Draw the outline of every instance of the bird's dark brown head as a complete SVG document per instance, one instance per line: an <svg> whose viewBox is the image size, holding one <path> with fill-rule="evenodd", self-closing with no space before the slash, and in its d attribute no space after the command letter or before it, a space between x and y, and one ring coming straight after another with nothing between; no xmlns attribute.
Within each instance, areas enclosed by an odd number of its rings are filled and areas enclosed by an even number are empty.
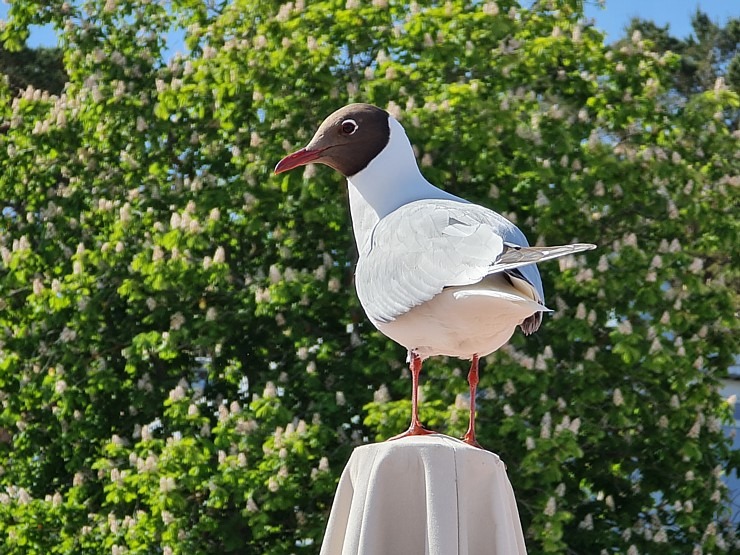
<svg viewBox="0 0 740 555"><path fill-rule="evenodd" d="M275 168L276 174L310 163L321 163L327 165L340 172L346 177L353 176L366 167L388 144L390 136L389 113L371 104L349 104L338 110L325 119L306 147L282 159Z"/></svg>

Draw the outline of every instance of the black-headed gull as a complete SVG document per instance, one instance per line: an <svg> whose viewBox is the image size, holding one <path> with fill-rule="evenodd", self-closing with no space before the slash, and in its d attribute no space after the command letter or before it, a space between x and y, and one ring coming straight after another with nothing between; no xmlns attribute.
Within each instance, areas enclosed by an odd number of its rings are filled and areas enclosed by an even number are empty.
<svg viewBox="0 0 740 555"><path fill-rule="evenodd" d="M470 422L463 441L477 446L475 435L475 407L479 357L493 353L508 341L518 325L528 335L539 329L545 308L542 282L535 263L595 248L591 243L549 247L530 247L523 233L511 222L494 211L459 198L432 185L421 174L409 140L401 124L386 111L368 104L349 104L327 117L306 147L282 159L274 169L277 174L308 163L323 163L347 177L352 222L359 255L355 278L358 297L368 317L379 331L408 349L412 379L412 417L409 429L395 438L432 433L419 423L417 393L422 360L438 354L472 360L468 378L470 389Z"/></svg>

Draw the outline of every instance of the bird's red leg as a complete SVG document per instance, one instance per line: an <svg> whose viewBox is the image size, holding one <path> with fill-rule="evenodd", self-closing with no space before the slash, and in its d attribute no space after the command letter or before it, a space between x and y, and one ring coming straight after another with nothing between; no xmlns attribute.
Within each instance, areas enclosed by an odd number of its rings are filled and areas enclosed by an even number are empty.
<svg viewBox="0 0 740 555"><path fill-rule="evenodd" d="M418 391L419 377L422 366L422 361L418 354L410 352L410 369L412 377L412 409L411 422L408 430L389 439L394 440L409 436L418 435L425 435L437 433L424 427L421 423L418 416Z"/></svg>
<svg viewBox="0 0 740 555"><path fill-rule="evenodd" d="M476 440L475 431L476 394L479 381L479 373L478 368L479 358L477 354L473 356L468 376L468 380L470 391L470 409L469 426L467 431L463 437L463 441L473 446L480 448L481 447Z"/></svg>

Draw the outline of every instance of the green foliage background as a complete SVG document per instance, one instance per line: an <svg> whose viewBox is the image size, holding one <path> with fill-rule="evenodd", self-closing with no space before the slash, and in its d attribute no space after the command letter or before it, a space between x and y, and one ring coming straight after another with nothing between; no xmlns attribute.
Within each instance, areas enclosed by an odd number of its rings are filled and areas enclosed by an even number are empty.
<svg viewBox="0 0 740 555"><path fill-rule="evenodd" d="M583 18L580 0L539 1L528 11L511 2L320 1L203 3L197 0L92 0L82 3L15 0L0 35L6 49L21 47L31 24L52 22L61 34L68 85L60 96L0 85L0 531L2 553L189 553L317 553L335 484L353 446L397 433L407 424L409 382L402 351L369 326L352 290L354 254L343 180L325 167L273 177L272 167L286 152L303 145L324 116L351 100L386 106L405 124L429 180L514 218L533 241L554 244L578 240L598 243L598 251L541 267L549 304L556 311L539 332L488 357L481 374L480 441L506 460L531 553L720 553L738 548L722 476L739 465L720 429L732 409L715 391L737 351L737 279L738 93L722 84L681 96L671 83L682 62L637 33L613 49ZM464 362L440 359L424 365L422 419L443 432L460 435L466 426ZM174 28L186 29L187 53L169 58L163 38Z"/></svg>

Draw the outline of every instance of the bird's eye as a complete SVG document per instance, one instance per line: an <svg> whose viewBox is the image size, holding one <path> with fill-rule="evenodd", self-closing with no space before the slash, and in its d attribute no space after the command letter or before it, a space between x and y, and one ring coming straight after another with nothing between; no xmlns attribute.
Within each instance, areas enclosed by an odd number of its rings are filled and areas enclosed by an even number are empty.
<svg viewBox="0 0 740 555"><path fill-rule="evenodd" d="M348 135L352 135L357 131L358 127L357 123L353 119L348 119L341 122L341 127L342 133Z"/></svg>

